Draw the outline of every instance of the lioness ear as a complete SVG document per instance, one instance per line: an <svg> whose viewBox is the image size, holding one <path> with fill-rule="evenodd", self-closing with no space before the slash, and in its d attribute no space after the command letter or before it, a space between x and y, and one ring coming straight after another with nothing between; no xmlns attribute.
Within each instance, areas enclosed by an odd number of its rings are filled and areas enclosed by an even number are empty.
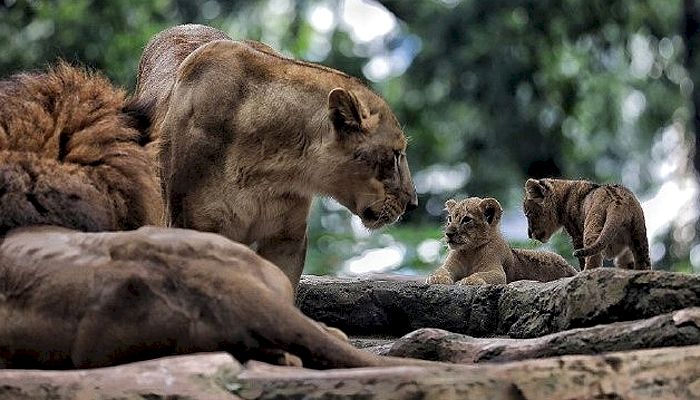
<svg viewBox="0 0 700 400"><path fill-rule="evenodd" d="M549 193L551 188L549 184L543 179L538 180L534 179L527 179L525 186L526 193L528 197L535 201L542 201Z"/></svg>
<svg viewBox="0 0 700 400"><path fill-rule="evenodd" d="M498 223L500 220L503 210L500 204L496 199L492 198L483 199L479 205L481 209L488 224L491 225Z"/></svg>
<svg viewBox="0 0 700 400"><path fill-rule="evenodd" d="M342 88L335 88L329 94L328 99L329 115L334 127L338 132L342 133L359 132L361 128L363 115L362 114L362 106L358 98L351 92Z"/></svg>
<svg viewBox="0 0 700 400"><path fill-rule="evenodd" d="M452 212L452 211L457 204L457 202L453 199L448 199L445 203L445 208L448 212Z"/></svg>

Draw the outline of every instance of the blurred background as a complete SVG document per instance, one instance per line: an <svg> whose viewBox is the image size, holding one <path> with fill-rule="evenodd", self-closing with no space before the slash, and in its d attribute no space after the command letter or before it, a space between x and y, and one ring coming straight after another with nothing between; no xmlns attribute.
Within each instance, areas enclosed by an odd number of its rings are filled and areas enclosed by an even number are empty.
<svg viewBox="0 0 700 400"><path fill-rule="evenodd" d="M464 196L496 197L506 207L501 229L514 246L534 248L540 244L527 240L527 224L522 212L522 186L528 177L586 178L602 183L620 183L630 188L643 202L655 269L700 272L700 239L698 235L698 175L700 155L695 155L700 99L700 7L694 0L418 0L270 0L248 1L122 0L0 0L0 79L21 70L42 68L60 58L97 68L129 91L133 90L137 65L143 47L154 34L172 25L196 21L222 29L235 39L258 39L288 55L331 66L361 78L387 99L410 138L408 158L419 194L420 207L391 228L369 233L349 212L330 199L317 199L311 218L306 273L348 275L376 272L425 274L439 264L447 251L440 239L445 199ZM545 247L560 252L576 265L568 237L561 232Z"/></svg>

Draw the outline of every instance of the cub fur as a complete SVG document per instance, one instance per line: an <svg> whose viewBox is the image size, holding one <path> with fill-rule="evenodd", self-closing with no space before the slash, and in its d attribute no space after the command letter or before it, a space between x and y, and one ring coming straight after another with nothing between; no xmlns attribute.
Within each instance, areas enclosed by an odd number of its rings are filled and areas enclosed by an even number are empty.
<svg viewBox="0 0 700 400"><path fill-rule="evenodd" d="M571 236L575 250L574 254L578 259L582 269L598 268L602 266L603 257L614 258L615 266L622 268L644 270L651 269L651 265L643 211L639 202L631 191L621 185L601 185L584 180L528 179L525 185L524 209L528 222L528 236L545 243L561 226Z"/></svg>
<svg viewBox="0 0 700 400"><path fill-rule="evenodd" d="M497 199L472 197L458 202L452 199L448 200L445 204L448 214L445 230L445 238L450 249L444 264L426 279L428 284L504 284L519 280L534 280L544 282L575 275L577 271L560 256L550 252L519 249L511 249L501 234L499 225L503 210Z"/></svg>
<svg viewBox="0 0 700 400"><path fill-rule="evenodd" d="M233 41L216 29L199 25L182 25L161 32L146 46L139 69L137 95L143 103L155 103L151 140L157 145L162 190L166 206L166 222L171 226L219 233L235 241L256 246L258 253L279 266L296 286L304 265L307 237L307 218L312 198L316 194L331 196L360 217L367 228L374 229L395 222L407 209L416 208L417 199L406 158L406 139L394 115L385 101L355 78L333 69L284 57L262 43Z"/></svg>
<svg viewBox="0 0 700 400"><path fill-rule="evenodd" d="M241 361L252 359L316 368L330 368L398 365L431 365L428 361L383 357L359 350L330 334L314 321L294 307L292 285L280 270L248 248L217 235L186 230L148 227L122 232L83 233L59 227L36 226L11 230L0 244L0 367L54 369L99 367L177 354L225 350Z"/></svg>
<svg viewBox="0 0 700 400"><path fill-rule="evenodd" d="M98 75L62 63L47 72L18 74L0 83L0 234L14 227L39 224L58 225L84 231L134 229L142 225L156 223L161 215L161 200L152 162L142 147L145 137L142 130L148 119L126 103L124 92L113 87L108 80Z"/></svg>

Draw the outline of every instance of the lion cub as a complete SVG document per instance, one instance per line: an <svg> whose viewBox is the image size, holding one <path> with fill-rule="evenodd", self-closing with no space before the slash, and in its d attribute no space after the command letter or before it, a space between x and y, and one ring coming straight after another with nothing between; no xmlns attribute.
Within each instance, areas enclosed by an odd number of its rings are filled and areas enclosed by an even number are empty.
<svg viewBox="0 0 700 400"><path fill-rule="evenodd" d="M544 282L575 275L577 271L560 256L551 252L517 249L511 249L500 232L499 223L503 210L497 199L472 197L458 202L452 199L444 203L449 214L445 228L445 237L450 250L443 265L427 278L427 284L450 284L454 283L467 285L480 284L502 284L519 280L535 280Z"/></svg>
<svg viewBox="0 0 700 400"><path fill-rule="evenodd" d="M621 268L644 270L651 269L651 265L643 211L639 202L631 191L619 185L601 185L582 180L528 179L525 185L524 211L528 220L528 236L545 243L561 226L570 235L575 249L574 254L579 260L581 269L597 268L602 266L603 256L615 259L615 266Z"/></svg>

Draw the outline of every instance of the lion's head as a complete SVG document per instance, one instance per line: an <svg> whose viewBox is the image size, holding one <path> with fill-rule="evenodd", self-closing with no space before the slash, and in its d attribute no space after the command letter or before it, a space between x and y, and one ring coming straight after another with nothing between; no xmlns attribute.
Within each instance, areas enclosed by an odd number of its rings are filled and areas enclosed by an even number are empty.
<svg viewBox="0 0 700 400"><path fill-rule="evenodd" d="M349 90L335 87L328 95L328 111L332 127L331 140L327 147L326 159L320 164L328 170L322 172L326 194L333 197L361 218L364 225L370 229L376 229L394 222L405 212L417 207L417 197L406 157L406 148L407 142L395 116L383 100L368 90Z"/></svg>
<svg viewBox="0 0 700 400"><path fill-rule="evenodd" d="M528 179L525 185L525 192L523 205L523 209L528 222L528 236L545 244L549 239L561 226L559 219L556 212L558 208L554 194L553 180L548 179Z"/></svg>
<svg viewBox="0 0 700 400"><path fill-rule="evenodd" d="M493 198L485 198L471 197L458 202L452 199L446 200L445 207L448 212L446 223L444 228L445 238L450 249L456 250L474 248L491 241L494 235L500 235L499 224L503 210L499 202Z"/></svg>

